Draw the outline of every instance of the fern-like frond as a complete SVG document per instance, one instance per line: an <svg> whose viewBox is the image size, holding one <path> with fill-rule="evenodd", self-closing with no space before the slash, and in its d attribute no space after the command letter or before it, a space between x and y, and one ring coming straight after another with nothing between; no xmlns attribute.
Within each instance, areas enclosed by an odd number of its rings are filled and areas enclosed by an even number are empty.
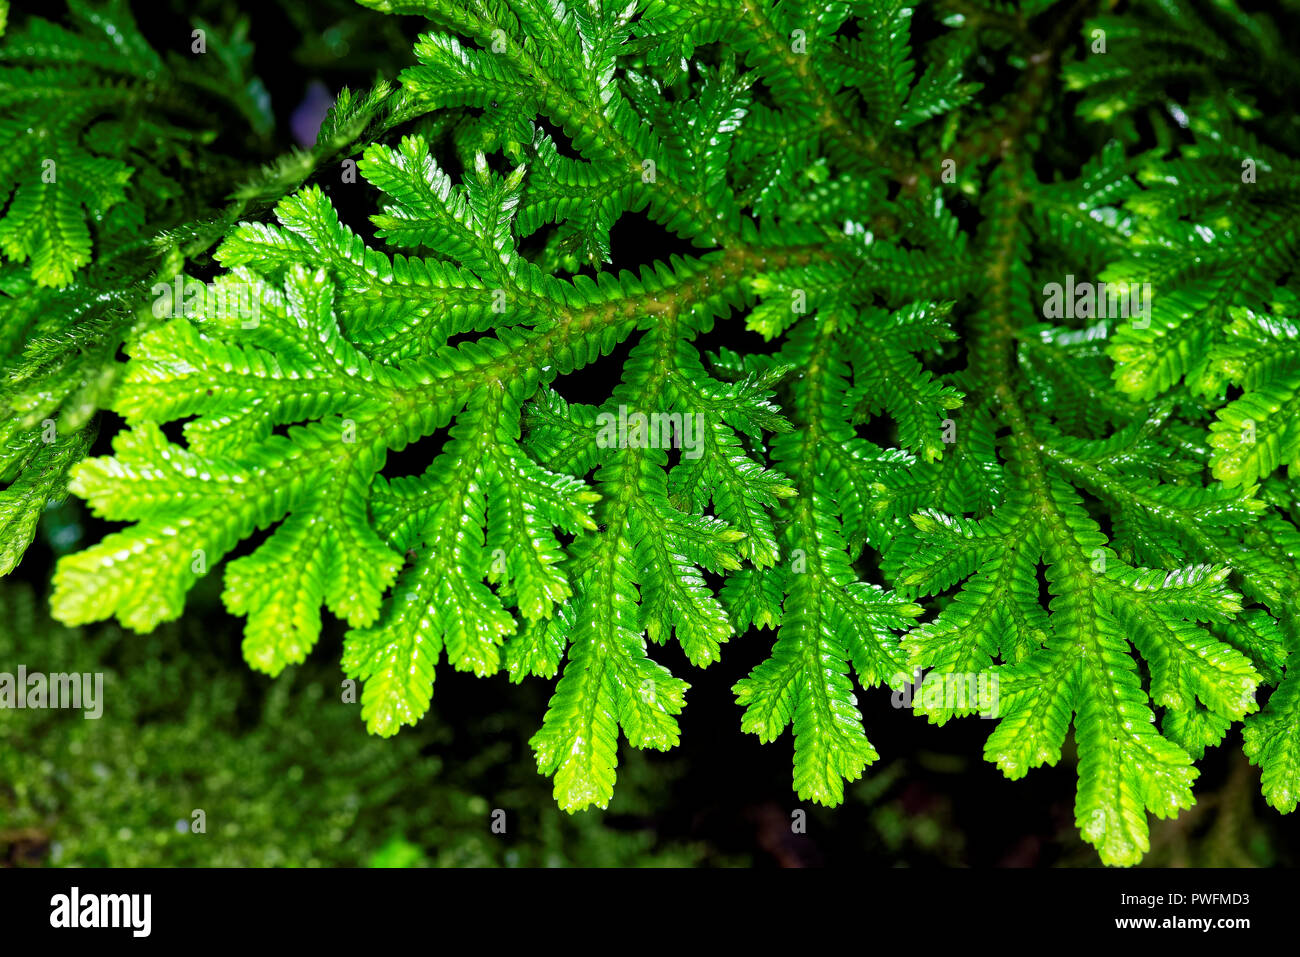
<svg viewBox="0 0 1300 957"><path fill-rule="evenodd" d="M7 264L0 286L13 300L0 334L22 361L6 385L24 425L5 434L11 488L57 498L65 483L101 518L129 524L58 564L53 608L68 623L112 616L141 631L182 614L187 591L245 542L257 543L223 568L225 606L245 618L245 658L271 675L305 658L332 615L346 623L344 670L364 683L360 709L371 731L389 736L427 712L438 668L559 680L532 746L562 808L605 807L613 798L621 743L664 750L678 744L689 682L656 659L671 641L694 669L711 667L740 639L772 647L734 688L744 729L767 743L792 730L794 789L802 799L835 805L875 759L857 696L926 672L913 708L937 724L978 713L996 720L984 754L1011 778L1077 754L1076 825L1107 864L1136 864L1149 847L1148 816L1169 817L1192 805L1197 761L1240 723L1269 801L1286 812L1300 793L1292 596L1299 587L1296 466L1297 137L1293 124L1246 101L1264 70L1293 78L1295 57L1234 2L1135 3L1100 15L1049 1L932 11L887 0L815 4L701 0L365 0L365 6L428 21L397 86L341 98L316 147L272 164L216 216L185 221L160 234L165 276L188 288L187 259L219 238L219 273L198 302L162 320L128 300L57 299L56 273ZM312 178L324 162L354 156L373 209L362 227ZM110 454L75 464L86 415L105 400L127 421ZM130 358L96 376L66 357L102 332ZM10 245L43 266L26 212L40 191L11 204ZM82 179L109 211L127 205L115 166ZM22 432L59 407L71 429L47 448ZM651 226L673 240L636 271L622 268ZM0 497L0 521L29 539L36 511ZM433 453L421 474L396 474L414 444Z"/></svg>

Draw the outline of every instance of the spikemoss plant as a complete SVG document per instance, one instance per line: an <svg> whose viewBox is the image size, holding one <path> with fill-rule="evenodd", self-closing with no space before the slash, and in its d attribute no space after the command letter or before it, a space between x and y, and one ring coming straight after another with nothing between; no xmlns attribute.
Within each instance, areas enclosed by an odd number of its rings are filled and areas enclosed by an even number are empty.
<svg viewBox="0 0 1300 957"><path fill-rule="evenodd" d="M179 616L197 579L222 573L226 607L245 618L244 657L271 675L309 655L326 612L348 622L343 669L364 683L362 712L372 732L389 736L425 714L438 666L559 681L532 746L567 811L610 803L621 735L636 748L672 748L689 684L653 658L654 646L675 640L694 667L712 666L739 635L772 650L735 688L743 730L770 742L793 728L793 785L800 798L834 805L875 758L855 697L923 670L957 690L996 680L998 718L984 753L1012 778L1057 761L1072 727L1078 754L1077 827L1108 864L1134 864L1148 847L1147 815L1170 816L1191 805L1196 759L1239 725L1272 805L1291 812L1300 796L1300 678L1286 663L1296 641L1290 599L1298 587L1295 483L1282 471L1300 459L1297 263L1296 61L1276 21L1227 1L1100 3L714 2L710 0L368 0L373 8L429 21L395 90L341 98L318 150L343 158L276 203L273 216L218 216L220 274L207 286L182 275L183 306L125 321L126 363L79 354L67 362L126 423L111 451L72 466L69 488L101 518L130 524L58 564L52 609L71 625L110 616L141 632ZM621 268L620 223L656 223L681 249L635 272ZM80 447L55 454L26 437L35 453L15 482L55 489ZM565 383L621 346L627 351L613 386L589 402ZM9 284L65 282L27 240L12 245ZM364 227L340 217L323 183L364 191L375 210ZM922 695L917 710L939 723L980 709L967 695ZM431 437L443 445L422 474L392 474L393 455ZM35 236L22 194L7 209L0 236ZM73 307L57 339L90 333ZM22 288L5 315L23 317L34 291ZM75 281L59 294L86 307L90 289ZM22 323L5 319L6 341L23 343Z"/></svg>

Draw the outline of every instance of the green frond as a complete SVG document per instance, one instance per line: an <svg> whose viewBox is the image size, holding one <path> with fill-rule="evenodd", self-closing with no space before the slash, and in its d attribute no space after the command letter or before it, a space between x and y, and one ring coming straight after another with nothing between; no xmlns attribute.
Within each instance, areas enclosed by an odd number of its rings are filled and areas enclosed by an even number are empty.
<svg viewBox="0 0 1300 957"><path fill-rule="evenodd" d="M270 129L242 22L204 66L150 52L118 1L100 9L74 3L71 29L32 17L0 43L0 174L0 346L4 347L0 572L13 568L47 504L70 491L118 529L57 563L52 608L68 624L112 617L138 631L179 616L199 578L222 574L225 608L245 619L243 652L250 666L274 675L310 654L332 616L345 624L343 663L370 731L389 737L429 711L438 668L556 682L531 748L567 811L611 804L623 745L664 750L678 744L689 682L656 660L675 642L689 668L711 668L741 642L766 649L734 688L742 729L766 743L793 733L792 786L800 799L834 806L877 758L859 699L921 678L911 708L936 725L978 714L991 720L984 756L1012 779L1077 752L1076 827L1107 865L1135 865L1150 847L1148 821L1192 806L1197 762L1240 726L1269 803L1290 812L1300 795L1293 599L1299 584L1299 138L1278 104L1295 92L1296 61L1267 17L1228 1L1173 0L1092 11L1043 0L924 9L886 0L801 4L704 0L363 0L372 10L421 17L419 39L395 83L340 94L313 147L272 159L256 174L209 146L209 120L235 114L250 144ZM125 420L108 454L84 460L102 407ZM354 159L362 180L344 203L323 171ZM638 260L638 243L671 236Z"/></svg>

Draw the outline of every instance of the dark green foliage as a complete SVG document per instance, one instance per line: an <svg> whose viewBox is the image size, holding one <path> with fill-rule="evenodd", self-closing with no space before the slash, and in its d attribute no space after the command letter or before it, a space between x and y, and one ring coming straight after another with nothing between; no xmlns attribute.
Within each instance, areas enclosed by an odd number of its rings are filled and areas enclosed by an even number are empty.
<svg viewBox="0 0 1300 957"><path fill-rule="evenodd" d="M158 317L159 289L169 287L188 263L198 263L235 222L279 198L389 119L389 86L380 83L368 94L341 93L313 150L288 153L250 177L249 159L268 155L272 119L261 82L248 76L251 53L245 20L220 29L200 19L194 23L211 53L160 56L147 45L123 0L100 5L74 0L69 4L69 28L32 16L0 40L0 248L0 482L10 483L0 494L0 574L11 571L32 539L41 509L66 495L67 469L82 457L95 435L93 415L110 402L121 371L116 352L128 336L148 328Z"/></svg>

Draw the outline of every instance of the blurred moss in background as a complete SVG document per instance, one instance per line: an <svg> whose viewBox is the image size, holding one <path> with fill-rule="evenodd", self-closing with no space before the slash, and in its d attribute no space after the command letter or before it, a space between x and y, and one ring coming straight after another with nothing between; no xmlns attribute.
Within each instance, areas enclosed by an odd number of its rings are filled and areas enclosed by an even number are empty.
<svg viewBox="0 0 1300 957"><path fill-rule="evenodd" d="M307 665L274 681L249 673L239 660L237 632L224 620L167 627L147 636L124 633L117 626L69 630L51 622L30 587L0 585L0 672L104 672L103 717L87 720L81 710L0 709L0 864L87 866L397 866L680 865L738 863L695 843L661 843L650 829L609 826L603 814L569 816L555 808L548 783L526 761L528 708L482 720L457 734L465 746L457 749L449 725L430 715L418 728L386 741L366 735L356 704L343 704L342 677ZM653 793L662 802L671 783L660 766L653 774L633 756L620 781L623 822ZM206 832L191 831L194 810L204 811ZM503 809L505 833L493 833L494 810ZM469 759L445 757L453 751L471 753Z"/></svg>

